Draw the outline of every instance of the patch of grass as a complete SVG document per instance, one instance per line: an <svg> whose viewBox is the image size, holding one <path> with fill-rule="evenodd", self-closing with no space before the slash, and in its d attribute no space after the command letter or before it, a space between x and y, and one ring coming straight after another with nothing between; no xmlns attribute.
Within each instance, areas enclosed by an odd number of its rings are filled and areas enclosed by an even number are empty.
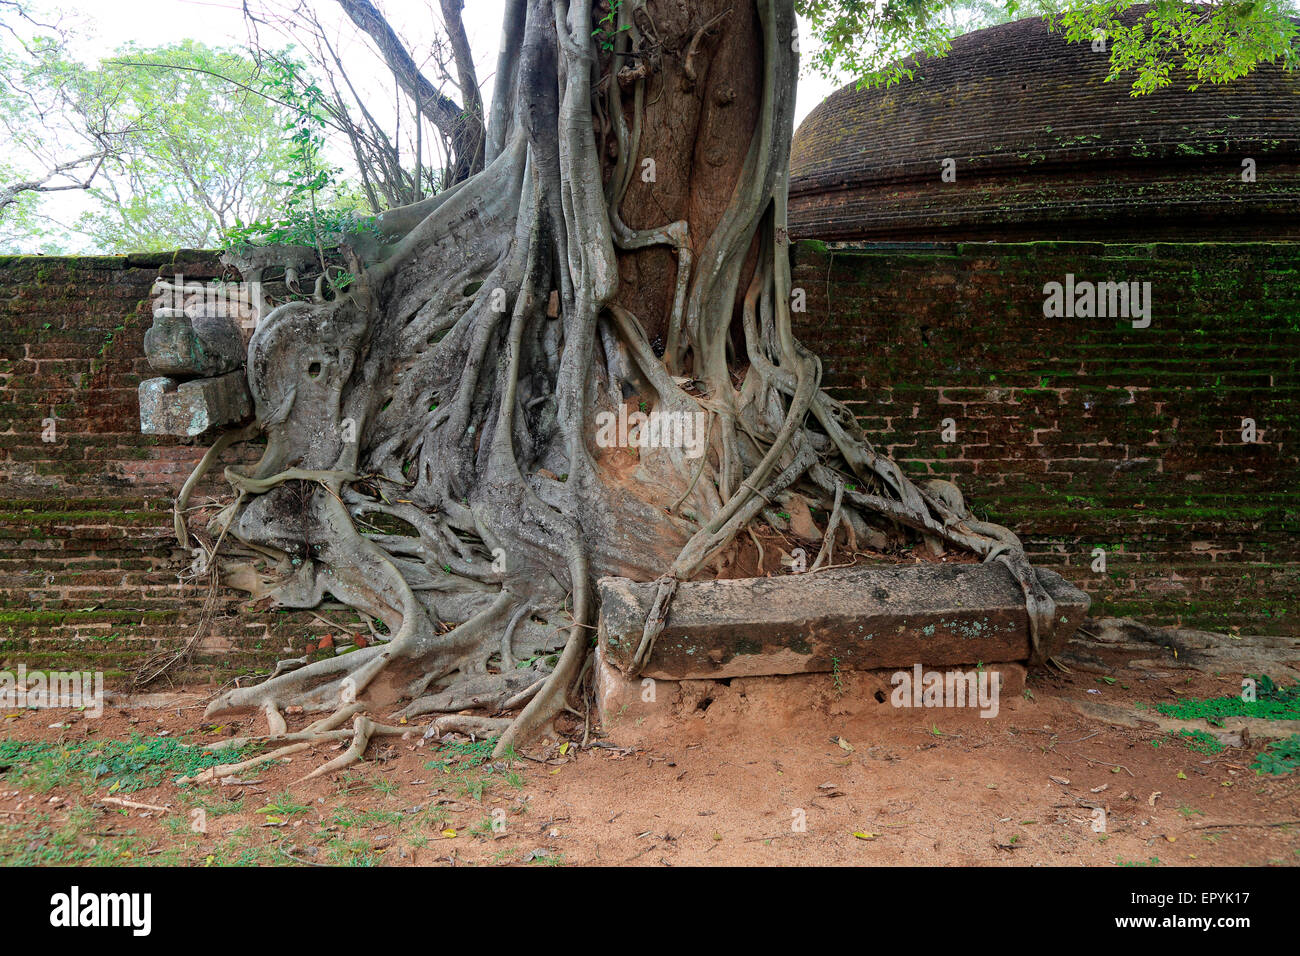
<svg viewBox="0 0 1300 956"><path fill-rule="evenodd" d="M446 827L451 816L447 808L430 805L419 812L416 816L417 825L440 831Z"/></svg>
<svg viewBox="0 0 1300 956"><path fill-rule="evenodd" d="M254 748L248 747L213 752L205 750L201 745L189 746L179 739L167 737L146 738L133 734L130 740L82 741L63 743L0 741L0 769L9 781L43 793L59 786L79 787L85 792L102 785L108 786L110 792L128 793L157 786L167 779L193 775L210 767L238 762L246 758Z"/></svg>
<svg viewBox="0 0 1300 956"><path fill-rule="evenodd" d="M426 762L425 767L450 772L453 768L458 769L476 768L487 762L491 757L497 738L493 737L485 740L473 742L447 742L440 745L436 754L443 759L434 759Z"/></svg>
<svg viewBox="0 0 1300 956"><path fill-rule="evenodd" d="M310 805L299 803L292 793L286 790L269 802L266 806L259 808L255 812L261 814L266 814L269 821L272 816L283 818L308 813Z"/></svg>
<svg viewBox="0 0 1300 956"><path fill-rule="evenodd" d="M566 865L563 854L544 852L546 853L539 852L534 854L528 863L541 866L560 867Z"/></svg>
<svg viewBox="0 0 1300 956"><path fill-rule="evenodd" d="M246 799L244 794L233 800L208 799L208 796L213 793L209 790L203 793L198 794L190 801L194 807L203 809L208 816L222 816L243 811Z"/></svg>
<svg viewBox="0 0 1300 956"><path fill-rule="evenodd" d="M1199 700L1191 700L1156 704L1156 710L1166 716L1182 719L1204 719L1213 726L1222 726L1225 717L1248 717L1284 720L1300 719L1300 685L1282 688L1266 675L1249 675L1256 683L1256 699L1252 701L1243 700L1240 696L1228 696Z"/></svg>
<svg viewBox="0 0 1300 956"><path fill-rule="evenodd" d="M1190 751L1208 755L1214 755L1222 752L1225 748L1223 744L1211 734L1203 731L1193 731L1184 729L1179 733L1183 743Z"/></svg>
<svg viewBox="0 0 1300 956"><path fill-rule="evenodd" d="M1300 733L1285 739L1275 741L1258 755L1250 767L1260 774L1290 774L1300 768Z"/></svg>
<svg viewBox="0 0 1300 956"><path fill-rule="evenodd" d="M380 865L382 857L374 849L368 841L361 839L346 840L336 839L325 845L325 855L328 861L336 865L358 867L374 867Z"/></svg>
<svg viewBox="0 0 1300 956"><path fill-rule="evenodd" d="M179 865L184 863L180 847L165 848L162 852L150 854L152 847L132 830L110 835L95 832L96 813L89 808L74 805L69 811L67 820L55 823L49 814L35 814L14 822L0 822L0 866L98 866Z"/></svg>
<svg viewBox="0 0 1300 956"><path fill-rule="evenodd" d="M257 842L257 834L253 828L245 826L232 831L226 840L211 850L202 861L206 866L231 867L259 867L276 866L281 867L298 865L278 852L275 846Z"/></svg>
<svg viewBox="0 0 1300 956"><path fill-rule="evenodd" d="M333 818L333 824L344 829L373 827L387 825L400 825L405 818L400 811L375 810L366 810L360 811L349 808L342 808L335 811Z"/></svg>

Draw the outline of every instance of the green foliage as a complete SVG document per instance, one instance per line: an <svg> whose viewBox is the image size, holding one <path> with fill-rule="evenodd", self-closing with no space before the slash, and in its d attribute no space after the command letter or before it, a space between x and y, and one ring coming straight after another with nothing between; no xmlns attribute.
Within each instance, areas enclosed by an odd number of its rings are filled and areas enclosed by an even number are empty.
<svg viewBox="0 0 1300 956"><path fill-rule="evenodd" d="M222 231L245 219L268 216L286 200L286 189L278 172L293 161L292 148L280 134L290 111L259 93L256 64L240 53L187 40L168 46L143 49L129 43L98 67L118 91L114 115L135 130L126 136L126 152L103 185L92 190L101 208L82 217L78 227L102 249L116 252L161 250L183 246L209 249L219 242Z"/></svg>
<svg viewBox="0 0 1300 956"><path fill-rule="evenodd" d="M141 836L133 828L121 833L105 832L96 825L96 813L88 807L73 806L63 824L57 826L50 814L38 813L12 820L0 816L0 867L47 865L74 866L177 866L186 862L179 847L156 850L154 841Z"/></svg>
<svg viewBox="0 0 1300 956"><path fill-rule="evenodd" d="M618 29L617 23L623 0L613 0L609 5L609 10L598 19L598 28L592 32L592 36L596 38L597 43L605 52L613 52L618 33L623 32L628 28Z"/></svg>
<svg viewBox="0 0 1300 956"><path fill-rule="evenodd" d="M1204 731L1195 731L1184 729L1180 733L1183 743L1191 751L1208 755L1214 755L1222 752L1225 748L1223 744L1211 734Z"/></svg>
<svg viewBox="0 0 1300 956"><path fill-rule="evenodd" d="M268 58L260 82L262 92L288 107L282 126L287 152L282 169L284 177L278 184L284 191L284 201L277 214L245 223L241 221L225 231L224 238L230 244L296 244L319 247L337 243L340 235L374 228L374 217L364 217L347 210L322 208L325 194L336 187L341 170L324 159L328 113L324 90L309 76L306 66L288 55Z"/></svg>
<svg viewBox="0 0 1300 956"><path fill-rule="evenodd" d="M901 62L912 54L944 56L953 37L988 26L1030 16L1041 16L1065 41L1092 43L1103 35L1111 67L1108 79L1131 78L1133 95L1148 93L1176 82L1193 89L1204 83L1223 83L1244 75L1262 63L1280 62L1289 69L1297 65L1295 0L1252 0L1200 6L1180 0L1157 0L1132 24L1125 26L1119 18L1135 5L1134 0L1103 0L1089 3L1066 0L797 0L798 11L809 19L820 45L806 57L812 68L830 78L857 77L862 86L890 85L915 76L913 65Z"/></svg>
<svg viewBox="0 0 1300 956"><path fill-rule="evenodd" d="M476 768L490 760L497 738L492 738L474 742L445 742L438 747L438 755L443 759L437 759L426 762L426 768L449 772L453 769L464 770Z"/></svg>
<svg viewBox="0 0 1300 956"><path fill-rule="evenodd" d="M1213 726L1222 726L1225 717L1252 717L1266 719L1300 719L1300 685L1282 689L1266 675L1250 675L1256 682L1256 701L1246 701L1237 696L1227 696L1201 700L1191 700L1156 704L1156 710L1163 715L1183 719L1204 719Z"/></svg>
<svg viewBox="0 0 1300 956"><path fill-rule="evenodd" d="M1016 0L999 3L988 0L831 0L796 0L796 10L810 21L818 44L813 50L803 49L805 61L816 71L830 78L857 77L862 86L891 85L914 77L914 70L900 61L913 54L945 55L954 37L976 29L1016 19L1025 6Z"/></svg>
<svg viewBox="0 0 1300 956"><path fill-rule="evenodd" d="M42 792L61 786L80 786L86 790L99 786L109 787L113 792L127 793L160 785L164 780L182 776L191 776L209 767L238 762L248 756L250 747L208 752L201 746L188 746L174 737L144 739L134 733L130 740L80 741L61 744L0 740L0 768L8 778Z"/></svg>
<svg viewBox="0 0 1300 956"><path fill-rule="evenodd" d="M225 229L241 221L267 217L285 201L286 190L277 172L292 163L292 145L281 135L290 110L261 94L254 61L236 51L212 47L193 40L148 49L129 42L96 65L83 64L66 50L67 37L52 34L0 52L0 115L16 146L0 160L0 183L19 174L33 175L94 148L109 152L87 191L94 204L73 223L55 226L41 218L38 193L27 194L9 219L5 244L14 248L68 252L87 247L111 253L214 247Z"/></svg>
<svg viewBox="0 0 1300 956"><path fill-rule="evenodd" d="M1300 733L1287 738L1275 741L1257 756L1251 767L1259 774L1288 774L1300 769Z"/></svg>
<svg viewBox="0 0 1300 956"><path fill-rule="evenodd" d="M1179 0L1158 0L1135 22L1127 26L1118 18L1136 4L1133 0L1110 0L1106 2L1074 5L1059 13L1047 13L1048 22L1070 42L1092 42L1095 37L1105 35L1111 66L1108 81L1131 75L1133 96L1149 93L1177 82L1194 90L1204 83L1221 84L1243 76L1262 63L1280 62L1289 69L1300 63L1296 45L1295 4L1286 0L1250 0L1211 6L1190 4Z"/></svg>

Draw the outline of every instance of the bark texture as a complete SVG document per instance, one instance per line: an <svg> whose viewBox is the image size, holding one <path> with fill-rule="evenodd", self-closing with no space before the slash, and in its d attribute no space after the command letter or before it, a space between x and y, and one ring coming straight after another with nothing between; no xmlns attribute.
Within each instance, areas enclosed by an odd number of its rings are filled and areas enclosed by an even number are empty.
<svg viewBox="0 0 1300 956"><path fill-rule="evenodd" d="M286 670L261 684L224 693L208 713L260 707L282 737L285 706L335 713L319 725L332 735L347 715L405 704L406 715L480 707L496 713L524 706L500 736L499 751L530 738L567 706L595 632L594 579L609 574L658 583L636 660L647 660L679 582L701 576L737 576L763 567L761 530L810 505L829 515L818 565L829 563L835 545L870 535L919 536L1008 563L1023 583L1035 628L1049 628L1053 609L1012 533L970 517L956 489L944 482L918 488L859 431L851 412L820 390L821 364L793 336L785 196L799 46L792 0L627 0L593 10L591 0L511 0L507 8L483 172L433 198L384 214L384 241L352 239L332 254L357 279L337 298L285 303L260 322L249 348L248 375L266 450L256 468L226 471L235 497L208 528L221 543L227 582L286 607L310 607L330 596L383 623L381 642L346 655ZM676 443L630 450L597 442L598 416L620 408L697 417L708 433L701 456ZM294 260L284 249L235 252L246 279L271 277ZM299 285L310 279L300 259L291 268ZM357 722L354 740L380 726Z"/></svg>

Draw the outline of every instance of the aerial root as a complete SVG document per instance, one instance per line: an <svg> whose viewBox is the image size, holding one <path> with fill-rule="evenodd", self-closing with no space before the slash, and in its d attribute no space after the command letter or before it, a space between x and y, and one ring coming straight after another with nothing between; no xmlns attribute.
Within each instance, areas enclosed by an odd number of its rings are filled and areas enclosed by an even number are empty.
<svg viewBox="0 0 1300 956"><path fill-rule="evenodd" d="M510 718L501 718L483 717L471 715L451 714L436 718L425 731L423 739L440 738L449 733L459 733L475 738L486 738L504 734L515 721Z"/></svg>
<svg viewBox="0 0 1300 956"><path fill-rule="evenodd" d="M400 736L410 733L413 728L407 726L380 724L363 715L358 715L353 718L352 743L342 754L301 778L298 782L302 782L332 773L361 760L372 737L377 735Z"/></svg>
<svg viewBox="0 0 1300 956"><path fill-rule="evenodd" d="M654 600L648 613L641 640L634 654L632 662L632 674L637 674L648 659L658 636L663 630L666 624L669 606L680 582L674 575L664 575L658 581Z"/></svg>
<svg viewBox="0 0 1300 956"><path fill-rule="evenodd" d="M430 713L446 713L469 709L483 709L496 712L513 709L531 697L537 688L544 684L546 678L537 679L536 671L530 669L509 671L466 678L437 693L420 697L399 711L394 716L408 719Z"/></svg>
<svg viewBox="0 0 1300 956"><path fill-rule="evenodd" d="M212 767L192 776L179 778L176 784L209 783L221 777L236 775L266 763L307 749L321 742L338 739L344 739L353 732L336 730L339 726L361 709L362 705L354 703L342 708L333 714L314 722L300 732L272 734L255 737L230 738L203 748L208 751L217 751L236 748L252 743L287 743L287 745L241 762Z"/></svg>
<svg viewBox="0 0 1300 956"><path fill-rule="evenodd" d="M844 482L837 480L833 508L831 515L828 521L823 543L810 569L812 571L818 570L824 562L829 564L833 559L834 542L842 514Z"/></svg>
<svg viewBox="0 0 1300 956"><path fill-rule="evenodd" d="M586 659L589 640L586 631L586 621L590 618L592 597L587 558L580 546L575 546L571 554L571 571L574 587L573 622L564 648L554 670L537 690L529 689L533 695L520 714L504 728L493 752L493 757L499 757L526 741L546 726L565 709L569 692L575 685Z"/></svg>
<svg viewBox="0 0 1300 956"><path fill-rule="evenodd" d="M269 731L269 735L276 736L282 735L287 731L287 726L284 718L277 707L273 704L268 703L264 706L263 711L267 719Z"/></svg>

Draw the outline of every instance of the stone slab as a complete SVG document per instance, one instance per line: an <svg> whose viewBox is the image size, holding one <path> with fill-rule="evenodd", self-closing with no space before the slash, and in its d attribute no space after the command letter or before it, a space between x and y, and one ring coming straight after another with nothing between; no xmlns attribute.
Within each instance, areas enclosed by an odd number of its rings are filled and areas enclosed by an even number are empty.
<svg viewBox="0 0 1300 956"><path fill-rule="evenodd" d="M722 678L852 670L1024 661L1030 657L1029 623L1022 590L1005 564L923 564L904 566L860 566L802 575L683 583L675 595L665 627L641 676L676 680ZM609 664L629 671L656 586L613 577L600 579L599 643ZM1053 572L1039 569L1038 578L1057 604L1055 631L1045 643L1048 654L1059 653L1085 617L1091 598Z"/></svg>
<svg viewBox="0 0 1300 956"><path fill-rule="evenodd" d="M246 360L245 341L236 317L217 314L200 314L192 316L180 309L155 309L153 323L144 335L144 351L152 368L169 376L196 375L210 377L238 369Z"/></svg>
<svg viewBox="0 0 1300 956"><path fill-rule="evenodd" d="M242 422L251 416L253 407L243 370L212 378L205 378L179 383L168 377L148 379L141 383L138 390L142 434L195 437L215 427Z"/></svg>
<svg viewBox="0 0 1300 956"><path fill-rule="evenodd" d="M662 727L702 715L707 704L717 700L731 701L732 706L757 720L771 722L774 715L791 713L791 701L799 701L799 707L843 715L870 714L882 716L911 713L915 707L913 696L901 707L895 697L903 674L915 681L914 669L880 669L864 671L846 671L836 675L821 673L761 676L712 680L672 680L629 675L609 662L599 645L594 651L594 681L596 712L604 732L613 734L620 745L632 743L642 736L655 737ZM975 711L993 717L1019 709L1029 676L1024 665L1017 662L1001 662L981 667L997 700L995 712L974 697L961 703L965 706L941 708L946 712ZM969 675L975 668L968 666L935 669L935 673Z"/></svg>

